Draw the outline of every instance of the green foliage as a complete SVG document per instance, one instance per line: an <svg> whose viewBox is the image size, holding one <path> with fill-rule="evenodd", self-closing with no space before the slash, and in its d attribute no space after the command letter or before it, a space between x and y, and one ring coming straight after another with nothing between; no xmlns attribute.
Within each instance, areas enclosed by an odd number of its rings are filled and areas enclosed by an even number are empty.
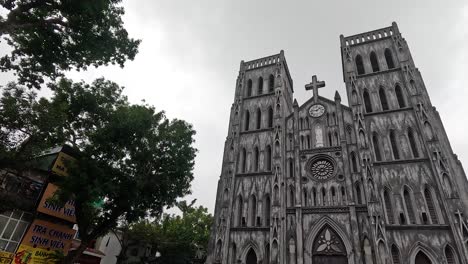
<svg viewBox="0 0 468 264"><path fill-rule="evenodd" d="M121 0L1 0L0 5L6 12L0 16L0 34L12 49L11 53L0 58L0 68L3 72L12 70L17 73L20 83L37 88L44 82L44 76L54 79L63 75L63 71L73 69L85 69L91 65L96 66L112 64L117 64L123 67L124 62L128 59L133 60L137 52L140 41L128 37L128 33L123 26L122 16L125 10L120 6Z"/></svg>
<svg viewBox="0 0 468 264"><path fill-rule="evenodd" d="M193 201L190 205L183 201L177 204L183 215L164 214L158 221L151 223L146 221L138 222L130 227L128 235L129 240L137 241L151 244L154 250L158 251L161 255L158 259L158 263L184 264L191 263L196 256L197 249L200 249L206 252L210 234L210 230L213 220L212 215L208 213L207 209L201 206L197 207L193 207Z"/></svg>
<svg viewBox="0 0 468 264"><path fill-rule="evenodd" d="M53 179L60 188L58 200L64 202L71 196L75 200L77 220L81 239L85 243L105 234L115 227L119 220L131 223L148 216L159 217L164 206L173 205L178 197L188 194L193 176L192 172L196 150L192 147L194 132L191 125L181 120L168 120L163 112L158 112L151 106L139 104L130 104L122 94L122 88L114 83L100 79L89 85L82 82L74 83L63 78L60 82L50 85L53 95L50 99L38 99L35 93L15 84L9 84L0 100L0 144L0 165L24 167L31 158L52 147L63 144L68 144L79 151L78 162L66 165L70 167L71 173L70 177L57 177Z"/></svg>

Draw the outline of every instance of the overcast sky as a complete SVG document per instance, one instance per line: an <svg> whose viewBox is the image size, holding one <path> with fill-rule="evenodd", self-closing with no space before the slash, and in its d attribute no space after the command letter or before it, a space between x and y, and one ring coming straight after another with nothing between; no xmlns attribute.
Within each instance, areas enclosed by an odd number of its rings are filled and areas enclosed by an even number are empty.
<svg viewBox="0 0 468 264"><path fill-rule="evenodd" d="M221 171L222 153L227 132L230 107L233 102L235 83L241 60L250 60L278 53L283 48L295 86L295 97L301 105L312 95L304 90L304 84L309 82L314 74L326 82L327 87L320 90L321 95L332 99L335 91L339 91L346 105L345 86L342 80L339 34L347 36L388 26L396 20L403 36L407 40L416 64L422 74L433 104L438 109L455 152L466 168L468 168L468 141L464 138L468 130L468 2L431 0L413 1L402 0L384 1L343 1L339 0L317 1L200 1L123 0L126 11L124 21L131 36L143 40L135 61L127 62L125 68L111 67L69 74L73 79L90 81L103 76L126 87L125 92L134 103L143 100L161 110L165 110L169 118L180 118L192 123L197 132L196 145L199 151L196 160L191 198L197 198L199 203L213 212L218 178ZM2 84L8 77L3 73L0 78Z"/></svg>

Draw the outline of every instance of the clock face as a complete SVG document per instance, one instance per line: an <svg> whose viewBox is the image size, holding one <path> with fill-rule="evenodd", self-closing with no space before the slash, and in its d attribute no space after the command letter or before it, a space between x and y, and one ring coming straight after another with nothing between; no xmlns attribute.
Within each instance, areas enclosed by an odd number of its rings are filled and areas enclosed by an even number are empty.
<svg viewBox="0 0 468 264"><path fill-rule="evenodd" d="M314 104L316 105L312 105L309 109L309 114L313 117L319 117L324 114L325 110L324 106L320 104Z"/></svg>

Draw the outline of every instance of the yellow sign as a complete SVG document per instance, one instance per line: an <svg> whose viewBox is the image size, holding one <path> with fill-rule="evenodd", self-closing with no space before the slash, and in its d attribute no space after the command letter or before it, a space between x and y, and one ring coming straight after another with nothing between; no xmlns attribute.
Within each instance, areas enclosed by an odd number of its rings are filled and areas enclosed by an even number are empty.
<svg viewBox="0 0 468 264"><path fill-rule="evenodd" d="M16 254L14 255L14 259L12 264L46 264L57 263L56 255L55 251L40 248L36 248L27 245L21 244L18 249Z"/></svg>
<svg viewBox="0 0 468 264"><path fill-rule="evenodd" d="M69 175L68 171L66 167L66 163L69 162L73 162L77 160L73 157L65 153L61 152L60 151L55 162L51 170L55 173L61 176L67 176Z"/></svg>
<svg viewBox="0 0 468 264"><path fill-rule="evenodd" d="M8 252L0 251L0 264L10 264L13 259L14 255L13 253Z"/></svg>
<svg viewBox="0 0 468 264"><path fill-rule="evenodd" d="M67 254L76 231L64 225L54 224L43 220L35 219L25 235L22 240L21 244L29 246L36 248L48 249L61 251L65 254Z"/></svg>
<svg viewBox="0 0 468 264"><path fill-rule="evenodd" d="M76 221L74 201L72 200L67 201L63 207L49 202L48 201L49 198L53 197L54 193L57 191L58 187L54 185L49 183L42 197L37 210L39 212L49 215L75 223Z"/></svg>

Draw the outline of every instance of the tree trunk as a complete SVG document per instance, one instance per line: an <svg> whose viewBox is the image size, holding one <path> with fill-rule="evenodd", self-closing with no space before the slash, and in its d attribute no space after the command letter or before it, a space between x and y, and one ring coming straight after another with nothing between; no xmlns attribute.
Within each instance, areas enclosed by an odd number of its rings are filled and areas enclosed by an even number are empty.
<svg viewBox="0 0 468 264"><path fill-rule="evenodd" d="M69 253L64 259L62 263L63 264L73 264L82 254L86 249L88 244L89 244L89 241L81 241L81 242L79 246L75 251L69 252Z"/></svg>

